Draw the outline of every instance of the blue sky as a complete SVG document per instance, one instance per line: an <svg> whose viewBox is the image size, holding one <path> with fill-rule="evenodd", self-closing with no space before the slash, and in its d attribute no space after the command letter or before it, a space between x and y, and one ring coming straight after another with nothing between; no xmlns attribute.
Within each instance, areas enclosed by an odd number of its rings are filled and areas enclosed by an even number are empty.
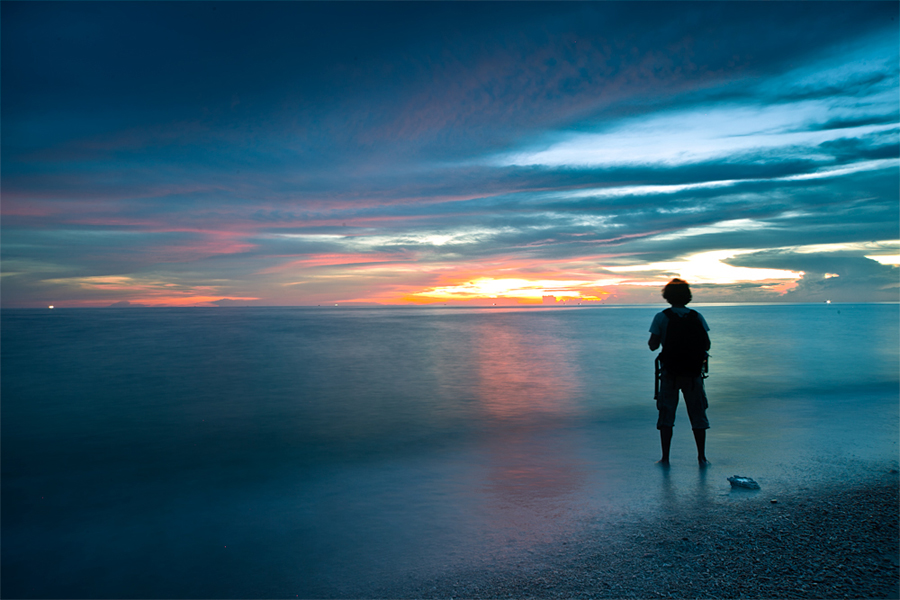
<svg viewBox="0 0 900 600"><path fill-rule="evenodd" d="M697 301L897 301L900 241L897 2L641 3L313 3L52 3L2 2L2 181L2 306L57 306L371 303L470 303L575 302L634 303L658 301L660 286L675 275L692 282Z"/></svg>

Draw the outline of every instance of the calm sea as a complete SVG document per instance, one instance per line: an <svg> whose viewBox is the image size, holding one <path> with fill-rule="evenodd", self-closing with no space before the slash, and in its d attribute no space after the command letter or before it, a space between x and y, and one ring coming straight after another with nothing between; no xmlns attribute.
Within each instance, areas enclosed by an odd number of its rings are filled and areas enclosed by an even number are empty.
<svg viewBox="0 0 900 600"><path fill-rule="evenodd" d="M897 467L900 372L898 305L696 305L711 326L709 470L698 470L687 414L679 407L670 471L661 471L653 389L653 355L645 345L656 306L552 309L333 308L98 309L4 310L2 321L2 588L3 597L364 597L385 586L405 585L474 565L520 564L556 543L629 514L663 512L677 506L743 501L724 478L735 473L752 477L762 485L762 495L818 486Z"/></svg>

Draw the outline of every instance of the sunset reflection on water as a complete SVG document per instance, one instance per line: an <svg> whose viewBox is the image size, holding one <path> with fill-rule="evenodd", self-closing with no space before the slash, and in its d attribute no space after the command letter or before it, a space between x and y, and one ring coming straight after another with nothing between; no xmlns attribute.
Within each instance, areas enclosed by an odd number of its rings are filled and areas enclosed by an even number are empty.
<svg viewBox="0 0 900 600"><path fill-rule="evenodd" d="M572 352L562 337L547 331L538 323L531 323L526 320L510 318L483 320L472 336L472 358L478 377L476 389L484 417L491 420L518 421L571 416L577 412L576 396L580 391L580 380L571 356Z"/></svg>
<svg viewBox="0 0 900 600"><path fill-rule="evenodd" d="M477 373L477 395L480 419L490 423L491 433L484 442L483 453L486 463L485 478L482 484L484 509L493 526L518 545L546 541L555 531L569 497L577 493L585 484L587 474L578 460L579 452L573 445L573 439L559 430L560 425L576 416L580 411L581 380L572 349L550 324L539 319L527 320L497 316L483 321L473 335L472 357Z"/></svg>

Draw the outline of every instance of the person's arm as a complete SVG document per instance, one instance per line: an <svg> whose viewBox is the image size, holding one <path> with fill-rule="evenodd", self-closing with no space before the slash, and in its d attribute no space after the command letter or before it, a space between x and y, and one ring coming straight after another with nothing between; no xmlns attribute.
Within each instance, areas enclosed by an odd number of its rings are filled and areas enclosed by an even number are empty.
<svg viewBox="0 0 900 600"><path fill-rule="evenodd" d="M656 334L651 334L651 335L648 341L649 350L654 351L658 349L660 345L660 336Z"/></svg>

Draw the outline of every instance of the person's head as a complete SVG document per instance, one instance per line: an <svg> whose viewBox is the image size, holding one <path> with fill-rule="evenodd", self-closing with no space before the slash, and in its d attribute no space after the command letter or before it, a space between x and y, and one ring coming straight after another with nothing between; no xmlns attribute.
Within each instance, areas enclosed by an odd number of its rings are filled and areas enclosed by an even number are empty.
<svg viewBox="0 0 900 600"><path fill-rule="evenodd" d="M673 306L685 306L691 301L692 295L688 283L680 278L674 278L663 288L662 297Z"/></svg>

